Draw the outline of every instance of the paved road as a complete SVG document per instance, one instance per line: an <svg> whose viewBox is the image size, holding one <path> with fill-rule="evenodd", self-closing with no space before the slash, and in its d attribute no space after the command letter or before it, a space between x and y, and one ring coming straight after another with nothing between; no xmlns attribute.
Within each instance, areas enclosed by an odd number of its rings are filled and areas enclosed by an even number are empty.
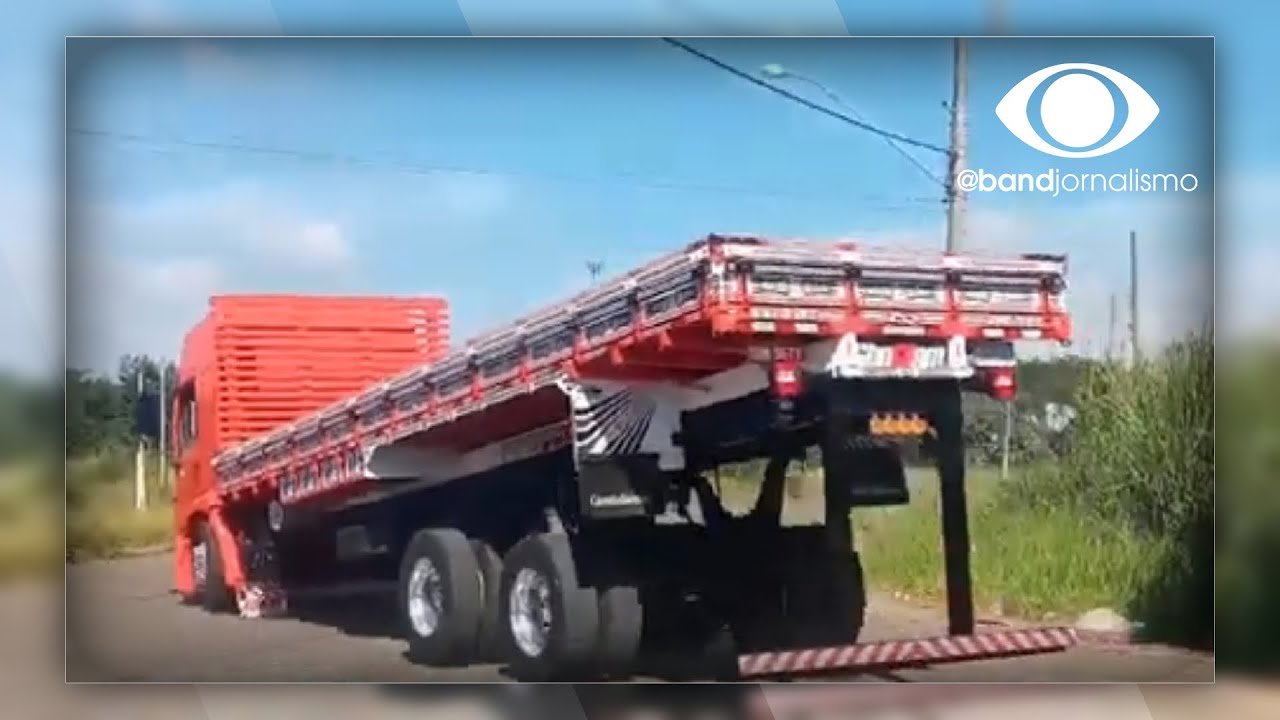
<svg viewBox="0 0 1280 720"><path fill-rule="evenodd" d="M171 556L156 555L73 567L67 573L67 679L73 681L362 681L366 682L499 681L507 679L496 665L443 670L415 665L403 656L403 645L395 637L391 601L370 597L344 602L342 612L327 610L307 619L244 620L231 616L214 616L183 605L167 590ZM1092 648L1050 655L966 663L897 672L890 679L937 681L1213 681L1213 657L1164 648ZM932 635L945 626L938 612L907 606L887 598L872 598L866 639ZM844 680L884 680L880 677L838 678Z"/></svg>

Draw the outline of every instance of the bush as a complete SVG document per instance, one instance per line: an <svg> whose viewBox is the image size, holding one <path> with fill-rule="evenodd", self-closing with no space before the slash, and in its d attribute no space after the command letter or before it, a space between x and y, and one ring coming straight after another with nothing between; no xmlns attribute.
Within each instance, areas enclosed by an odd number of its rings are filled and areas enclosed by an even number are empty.
<svg viewBox="0 0 1280 720"><path fill-rule="evenodd" d="M1211 334L1205 331L1172 346L1160 356L1128 368L1115 364L1095 366L1085 373L1075 401L1077 412L1070 447L1055 464L1045 466L1008 487L1007 502L1042 512L1064 508L1080 516L1138 538L1156 550L1146 561L1153 567L1142 586L1134 588L1127 601L1129 613L1146 622L1153 638L1198 647L1212 647L1213 619L1214 405L1214 352Z"/></svg>
<svg viewBox="0 0 1280 720"><path fill-rule="evenodd" d="M53 572L59 563L58 530L60 523L57 512L56 495L49 493L42 464L29 461L11 463L0 469L0 579Z"/></svg>
<svg viewBox="0 0 1280 720"><path fill-rule="evenodd" d="M165 547L171 542L172 506L168 490L156 481L154 456L148 459L149 506L139 511L134 507L133 458L130 453L108 453L69 461L66 467L65 544L59 536L63 523L58 511L56 486L60 483L49 462L28 461L0 468L0 580L35 574L52 574L64 562L113 557L133 551Z"/></svg>
<svg viewBox="0 0 1280 720"><path fill-rule="evenodd" d="M140 511L134 507L134 457L132 453L122 451L83 458L69 463L67 475L67 560L78 560L113 557L131 551L165 546L171 541L172 525L172 506L170 490L158 481L156 456L150 455L145 459L148 506Z"/></svg>
<svg viewBox="0 0 1280 720"><path fill-rule="evenodd" d="M975 599L981 608L998 607L1000 613L1026 617L1062 616L1102 605L1118 606L1147 581L1147 560L1157 547L1154 543L1113 526L1063 508L1010 505L996 470L978 467L969 469L970 528ZM917 472L912 479L912 501L906 506L857 510L854 514L858 542L871 587L903 592L914 598L938 601L945 597L944 560L940 545L941 533L937 479Z"/></svg>
<svg viewBox="0 0 1280 720"><path fill-rule="evenodd" d="M1280 369L1280 347L1238 347L1219 377L1219 395L1224 411L1220 438L1225 450L1220 467L1220 520L1216 529L1216 552L1216 580L1217 652L1228 666L1246 666L1273 670L1280 669L1280 527L1280 494L1275 486L1276 468L1280 466L1280 396L1272 389ZM1206 536L1214 530L1211 518L1207 521Z"/></svg>

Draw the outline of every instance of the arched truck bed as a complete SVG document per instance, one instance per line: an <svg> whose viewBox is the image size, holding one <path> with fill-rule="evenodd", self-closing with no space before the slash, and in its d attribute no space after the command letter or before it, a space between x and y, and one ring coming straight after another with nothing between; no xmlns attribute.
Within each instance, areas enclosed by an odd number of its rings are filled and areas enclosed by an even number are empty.
<svg viewBox="0 0 1280 720"><path fill-rule="evenodd" d="M179 513L175 585L186 596L233 593L241 612L252 614L293 588L373 581L397 587L410 649L431 662L471 662L501 656L529 679L627 674L642 644L725 638L735 658L727 675L752 676L1059 649L1074 638L1065 630L1011 631L974 637L964 496L960 393L968 389L1008 399L1015 389L1010 343L1024 339L1068 342L1071 327L1063 302L1065 258L1048 256L988 257L714 236L478 339L436 362L407 371L284 427L221 451L210 461L213 485ZM906 502L907 487L895 440L931 434L940 476L951 638L932 643L856 645L866 597L848 518L851 507ZM780 527L781 492L788 465L814 446L822 452L825 524L801 529ZM752 459L768 461L754 511L742 518L727 515L706 476L723 464ZM185 514L206 518L211 534L192 534Z"/></svg>

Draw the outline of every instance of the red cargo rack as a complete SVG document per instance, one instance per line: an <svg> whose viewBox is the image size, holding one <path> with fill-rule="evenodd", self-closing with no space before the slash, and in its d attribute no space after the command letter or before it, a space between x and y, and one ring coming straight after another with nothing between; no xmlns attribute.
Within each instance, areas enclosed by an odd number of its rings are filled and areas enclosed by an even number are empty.
<svg viewBox="0 0 1280 720"><path fill-rule="evenodd" d="M362 450L445 425L461 423L496 405L531 396L565 376L634 381L691 382L742 364L754 345L787 349L852 332L862 337L963 338L975 341L1033 339L1066 342L1072 333L1064 302L1066 259L1058 256L1007 256L910 251L836 243L779 242L747 237L712 236L563 302L476 338L431 366L420 366L357 394L339 395L324 409L218 455L214 461L220 492L232 499L282 491L283 502L349 493L365 479ZM469 435L490 434L480 427Z"/></svg>
<svg viewBox="0 0 1280 720"><path fill-rule="evenodd" d="M370 385L409 368L432 362L447 354L449 338L448 305L442 298L414 298L278 295L226 295L212 297L208 316L187 338L190 364L215 363L212 396L201 400L217 411L207 414L220 449L276 429L336 400L356 394ZM183 377L190 377L198 368L183 368Z"/></svg>

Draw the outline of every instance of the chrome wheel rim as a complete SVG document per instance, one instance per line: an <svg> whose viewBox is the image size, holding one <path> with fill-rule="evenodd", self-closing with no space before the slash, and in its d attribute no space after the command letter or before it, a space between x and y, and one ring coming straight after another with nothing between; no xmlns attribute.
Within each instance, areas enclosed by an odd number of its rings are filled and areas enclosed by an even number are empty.
<svg viewBox="0 0 1280 720"><path fill-rule="evenodd" d="M407 595L408 599L408 611L411 624L415 632L422 637L430 637L436 632L443 614L443 583L439 572L429 558L420 558L414 563L410 576Z"/></svg>
<svg viewBox="0 0 1280 720"><path fill-rule="evenodd" d="M529 657L539 657L545 651L552 626L551 588L547 578L533 568L523 568L517 572L509 596L509 623L513 638L520 651Z"/></svg>
<svg viewBox="0 0 1280 720"><path fill-rule="evenodd" d="M199 542L192 547L192 567L194 579L196 587L202 587L207 584L208 572L208 550L207 545L203 542Z"/></svg>

